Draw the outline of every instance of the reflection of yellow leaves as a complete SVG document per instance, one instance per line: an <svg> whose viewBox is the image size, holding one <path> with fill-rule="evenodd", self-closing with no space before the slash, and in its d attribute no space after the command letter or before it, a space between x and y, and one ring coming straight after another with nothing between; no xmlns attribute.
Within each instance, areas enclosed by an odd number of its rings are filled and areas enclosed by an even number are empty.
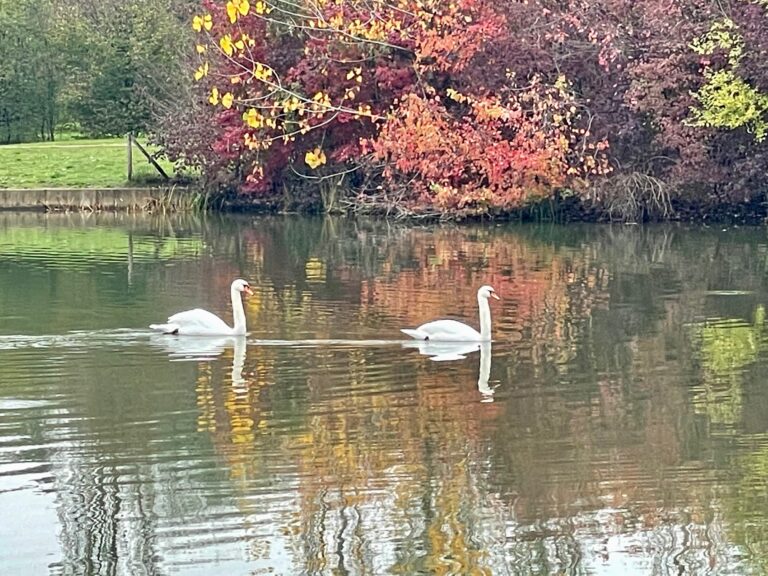
<svg viewBox="0 0 768 576"><path fill-rule="evenodd" d="M206 50L206 46L198 44L197 46L196 44L196 49L197 53L201 54L205 52Z"/></svg>
<svg viewBox="0 0 768 576"><path fill-rule="evenodd" d="M317 283L325 281L326 271L326 267L324 262L316 258L310 258L305 265L305 274L307 281Z"/></svg>
<svg viewBox="0 0 768 576"><path fill-rule="evenodd" d="M324 165L326 162L326 157L323 151L318 146L314 150L308 151L305 155L305 162L310 168L315 169L321 165Z"/></svg>
<svg viewBox="0 0 768 576"><path fill-rule="evenodd" d="M695 403L704 410L712 422L723 423L734 423L740 419L742 407L742 377L745 367L756 360L766 312L762 306L757 306L753 325L734 319L726 319L709 322L695 329L700 343L701 363L704 369L704 376L701 389L695 394Z"/></svg>
<svg viewBox="0 0 768 576"><path fill-rule="evenodd" d="M733 320L722 320L702 326L698 329L701 340L701 351L703 363L713 374L723 376L739 370L756 358L759 328Z"/></svg>
<svg viewBox="0 0 768 576"><path fill-rule="evenodd" d="M223 107L227 109L229 109L232 107L234 98L233 94L230 92L228 92L222 96L221 101Z"/></svg>

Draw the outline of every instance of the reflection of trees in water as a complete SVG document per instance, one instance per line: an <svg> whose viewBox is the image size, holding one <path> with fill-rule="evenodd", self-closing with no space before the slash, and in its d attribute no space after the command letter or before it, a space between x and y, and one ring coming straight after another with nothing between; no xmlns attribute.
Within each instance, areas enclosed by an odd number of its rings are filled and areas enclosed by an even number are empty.
<svg viewBox="0 0 768 576"><path fill-rule="evenodd" d="M714 232L681 233L672 228L603 227L389 228L383 223L326 219L242 218L225 224L169 220L158 231L199 235L205 248L196 257L175 260L172 271L141 272L141 261L134 262L134 276L151 286L176 281L205 282L205 302L219 302L233 276L247 276L258 290L246 309L255 329L279 337L398 337L397 328L448 314L475 322L477 285L492 283L505 299L493 309L495 337L492 377L502 381L491 404L483 404L476 384L482 372L477 353L453 366L385 350L350 350L250 347L237 382L231 377L235 351L224 350L220 361L196 365L197 428L212 440L247 522L270 512L300 571L349 573L515 571L584 573L604 555L645 556L644 571L662 573L676 562L692 568L712 563L726 571L735 563L733 547L765 532L765 520L754 516L763 501L761 473L768 469L761 415L744 416L754 398L763 398L751 365L766 346L762 324L754 320L766 268L758 247ZM88 462L75 476L82 478L83 501L63 502L65 537L73 542L73 560L94 557L87 549L119 549L121 529L140 534L128 556L143 559L154 542L153 493L110 484L110 471ZM296 500L278 506L253 495L257 478ZM756 425L755 449L741 449L731 458L739 425ZM737 288L756 293L712 300L711 291ZM701 323L703 309L743 323ZM134 525L114 519L137 508ZM359 308L335 305L359 299Z"/></svg>
<svg viewBox="0 0 768 576"><path fill-rule="evenodd" d="M523 384L531 389L487 413L475 393L458 401L436 384L443 376L399 364L377 366L376 354L351 354L342 362L335 354L311 354L311 362L279 360L279 351L256 373L273 375L272 382L303 380L309 397L284 404L282 413L304 424L275 446L274 412L285 400L274 386L258 385L258 396L216 401L219 424L230 418L231 438L217 425L218 443L231 460L233 473L242 479L272 469L263 451L277 457L285 452L300 481L298 510L284 516L284 533L293 535L297 561L311 571L339 565L350 572L459 570L457 566L505 570L495 559L512 556L525 567L585 566L610 530L618 546L653 549L648 566L665 566L676 555L695 566L708 548L720 567L731 562L721 519L706 519L708 511L721 505L709 492L712 482L697 483L690 467L711 470L712 444L679 379L681 372L696 374L690 333L683 327L703 309L707 288L722 282L722 271L701 264L690 252L713 255L734 252L730 273L748 276L747 284L758 282L761 271L748 262L749 248L708 235L689 240L671 231L621 227L590 230L560 238L529 227L484 231L435 228L412 230L358 229L324 220L283 233L280 250L272 247L269 226L248 237L247 252L260 255L261 285L281 288L261 294L271 317L302 326L318 337L332 336L337 317L320 303L360 290L361 316L352 322L378 322L390 316L392 328L450 312L471 321L476 315L473 291L480 282L495 284L505 301L493 312L502 360L494 365L509 387ZM405 370L416 388L405 394L353 394L380 379L401 381ZM687 523L682 510L698 513L687 542L678 527ZM353 392L338 397L327 392L341 378ZM252 426L253 436L243 435L243 424ZM617 517L604 516L613 507Z"/></svg>
<svg viewBox="0 0 768 576"><path fill-rule="evenodd" d="M157 548L155 544L158 522L154 512L158 499L152 484L145 481L152 476L149 466L135 465L130 472L125 469L88 462L71 455L61 459L58 475L62 485L57 487L58 499L57 505L60 527L59 537L62 553L60 567L65 574L159 574Z"/></svg>

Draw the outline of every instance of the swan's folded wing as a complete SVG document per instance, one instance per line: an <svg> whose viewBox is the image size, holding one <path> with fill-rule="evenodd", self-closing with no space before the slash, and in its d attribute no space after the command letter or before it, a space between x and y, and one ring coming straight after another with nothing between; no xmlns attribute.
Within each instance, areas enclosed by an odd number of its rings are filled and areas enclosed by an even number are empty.
<svg viewBox="0 0 768 576"><path fill-rule="evenodd" d="M226 334L231 332L231 328L222 320L218 316L208 311L200 308L177 313L168 318L168 324L178 326L180 331L190 334Z"/></svg>
<svg viewBox="0 0 768 576"><path fill-rule="evenodd" d="M479 332L470 326L461 322L450 319L441 319L423 324L416 329L417 333L425 334L427 339L431 341L463 342L468 341L472 342L481 340L481 336Z"/></svg>

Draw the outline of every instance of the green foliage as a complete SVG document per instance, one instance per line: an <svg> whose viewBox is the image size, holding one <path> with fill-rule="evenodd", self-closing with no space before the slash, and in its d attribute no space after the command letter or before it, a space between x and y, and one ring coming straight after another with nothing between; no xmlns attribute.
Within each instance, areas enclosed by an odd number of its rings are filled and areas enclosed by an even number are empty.
<svg viewBox="0 0 768 576"><path fill-rule="evenodd" d="M764 94L752 87L730 70L719 70L706 73L707 82L694 96L700 105L691 109L692 118L691 125L733 129L744 127L753 135L758 142L763 141L768 130L768 94Z"/></svg>
<svg viewBox="0 0 768 576"><path fill-rule="evenodd" d="M91 136L122 135L129 131L140 132L150 129L158 103L171 101L177 85L188 80L181 66L182 54L171 48L190 33L184 17L189 0L116 0L85 4L71 0L19 0L0 4L0 143L54 139L54 130L60 122L76 124Z"/></svg>
<svg viewBox="0 0 768 576"><path fill-rule="evenodd" d="M180 54L170 48L188 33L186 25L176 17L180 2L173 0L131 0L120 4L118 18L113 10L106 9L100 12L76 8L69 17L73 20L71 64L73 75L78 80L71 84L65 98L69 119L78 123L88 135L95 137L122 135L130 131L135 133L150 130L157 103L168 99L178 84L185 81L186 77L179 67Z"/></svg>
<svg viewBox="0 0 768 576"><path fill-rule="evenodd" d="M693 96L699 105L691 108L690 125L734 129L745 127L759 143L763 141L768 131L768 96L748 84L738 73L739 65L743 55L744 43L738 29L731 20L725 19L712 24L708 32L691 44L693 51L703 56L710 56L722 50L727 54L728 67L715 70L707 64L704 69L705 83Z"/></svg>
<svg viewBox="0 0 768 576"><path fill-rule="evenodd" d="M736 26L732 20L726 18L712 24L709 31L692 42L691 47L694 52L701 55L711 55L720 50L726 51L728 55L728 61L731 66L737 66L743 54L744 46L744 42Z"/></svg>
<svg viewBox="0 0 768 576"><path fill-rule="evenodd" d="M52 4L46 1L19 0L18 2L0 2L0 107L0 143L4 143L35 139L51 139L57 116L57 109L54 95L61 80L60 56L61 52L60 38L54 31L55 21Z"/></svg>
<svg viewBox="0 0 768 576"><path fill-rule="evenodd" d="M763 337L765 322L765 309L762 305L755 308L753 324L746 324L737 320L725 320L709 323L696 327L695 331L704 370L701 387L697 395L697 404L705 410L712 422L723 423L734 423L740 420L742 408L742 374L746 367L757 359L760 343Z"/></svg>

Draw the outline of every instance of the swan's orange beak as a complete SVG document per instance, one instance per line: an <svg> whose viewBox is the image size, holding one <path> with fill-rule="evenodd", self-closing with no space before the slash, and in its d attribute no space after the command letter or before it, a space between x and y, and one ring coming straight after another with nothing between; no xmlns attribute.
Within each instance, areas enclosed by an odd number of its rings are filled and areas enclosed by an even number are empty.
<svg viewBox="0 0 768 576"><path fill-rule="evenodd" d="M490 295L493 298L497 300L500 300L500 298L495 292L491 292Z"/></svg>
<svg viewBox="0 0 768 576"><path fill-rule="evenodd" d="M253 293L253 292L250 286L246 285L243 291L248 295L252 295Z"/></svg>

